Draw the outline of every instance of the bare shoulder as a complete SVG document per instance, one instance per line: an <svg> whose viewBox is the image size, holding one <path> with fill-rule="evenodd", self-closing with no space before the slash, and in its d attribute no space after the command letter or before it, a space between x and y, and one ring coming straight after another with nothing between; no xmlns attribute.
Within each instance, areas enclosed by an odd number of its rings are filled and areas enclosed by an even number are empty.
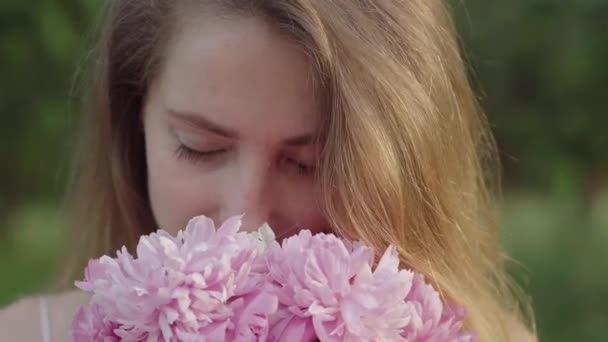
<svg viewBox="0 0 608 342"><path fill-rule="evenodd" d="M25 297L4 308L0 309L0 336L2 336L2 341L42 341L42 317L41 312L45 305L48 312L48 319L51 341L65 341L69 340L69 330L72 318L81 305L85 304L89 298L88 294L77 291L70 291L46 296L46 303L41 303L40 296Z"/></svg>
<svg viewBox="0 0 608 342"><path fill-rule="evenodd" d="M32 324L32 322L39 322L38 299L34 296L20 299L8 306L0 309L0 336L7 341L41 341L41 336L40 324Z"/></svg>

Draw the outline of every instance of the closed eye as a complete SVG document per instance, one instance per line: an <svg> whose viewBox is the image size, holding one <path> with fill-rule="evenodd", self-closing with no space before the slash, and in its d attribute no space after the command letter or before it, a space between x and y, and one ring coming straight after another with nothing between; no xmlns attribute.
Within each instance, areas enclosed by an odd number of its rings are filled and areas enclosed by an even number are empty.
<svg viewBox="0 0 608 342"><path fill-rule="evenodd" d="M206 161L210 160L219 155L227 151L226 149L220 149L205 151L199 151L191 148L183 144L179 144L178 148L174 151L177 159L185 159L194 163Z"/></svg>
<svg viewBox="0 0 608 342"><path fill-rule="evenodd" d="M309 176L313 175L316 170L316 167L308 165L297 160L292 158L287 158L286 160L289 164L290 167L299 175L305 176Z"/></svg>

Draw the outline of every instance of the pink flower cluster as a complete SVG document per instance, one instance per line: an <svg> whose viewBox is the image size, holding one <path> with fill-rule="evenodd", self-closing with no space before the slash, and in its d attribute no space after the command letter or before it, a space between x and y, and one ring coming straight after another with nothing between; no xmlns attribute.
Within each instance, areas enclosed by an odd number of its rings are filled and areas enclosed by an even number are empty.
<svg viewBox="0 0 608 342"><path fill-rule="evenodd" d="M407 270L399 270L399 260L394 247L389 247L375 267L373 250L361 243L353 243L329 234L312 234L306 229L278 244L272 231L266 224L256 232L240 232L241 216L230 218L217 229L211 219L201 216L192 219L184 231L180 231L175 237L162 230L140 238L135 258L123 248L115 258L105 256L90 261L85 271L85 281L75 283L78 288L93 294L90 303L79 310L72 323L72 341L168 341L347 341L460 342L477 341L476 334L462 331L465 308L443 304L436 290L426 283L420 274Z"/></svg>

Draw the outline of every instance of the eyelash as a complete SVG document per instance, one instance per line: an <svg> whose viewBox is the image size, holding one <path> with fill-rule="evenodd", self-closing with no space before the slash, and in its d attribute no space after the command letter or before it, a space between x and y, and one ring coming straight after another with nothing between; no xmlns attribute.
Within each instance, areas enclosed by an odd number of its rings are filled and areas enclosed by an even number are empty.
<svg viewBox="0 0 608 342"><path fill-rule="evenodd" d="M226 152L226 149L221 149L209 151L200 151L192 149L184 144L180 144L175 152L177 159L183 158L187 160L195 163L209 160L215 156L223 152Z"/></svg>
<svg viewBox="0 0 608 342"><path fill-rule="evenodd" d="M177 159L182 159L182 158L194 163L208 161L222 153L228 151L225 149L221 149L209 151L201 151L195 150L183 144L180 144L175 152ZM294 168L296 173L303 176L309 176L313 174L316 168L306 165L294 159L286 158L285 161L289 163Z"/></svg>
<svg viewBox="0 0 608 342"><path fill-rule="evenodd" d="M315 169L314 167L309 166L297 161L297 160L289 158L285 159L290 165L291 166L295 168L295 172L299 175L307 177L312 175L314 173Z"/></svg>

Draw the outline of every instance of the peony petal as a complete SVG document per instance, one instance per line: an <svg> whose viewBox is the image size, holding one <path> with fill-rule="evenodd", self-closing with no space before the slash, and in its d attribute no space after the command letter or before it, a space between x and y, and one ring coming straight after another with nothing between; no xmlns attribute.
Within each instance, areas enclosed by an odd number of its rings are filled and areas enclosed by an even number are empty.
<svg viewBox="0 0 608 342"><path fill-rule="evenodd" d="M268 342L285 341L293 341L312 342L317 340L317 338L310 318L302 318L294 315L290 315L272 326L268 336Z"/></svg>

